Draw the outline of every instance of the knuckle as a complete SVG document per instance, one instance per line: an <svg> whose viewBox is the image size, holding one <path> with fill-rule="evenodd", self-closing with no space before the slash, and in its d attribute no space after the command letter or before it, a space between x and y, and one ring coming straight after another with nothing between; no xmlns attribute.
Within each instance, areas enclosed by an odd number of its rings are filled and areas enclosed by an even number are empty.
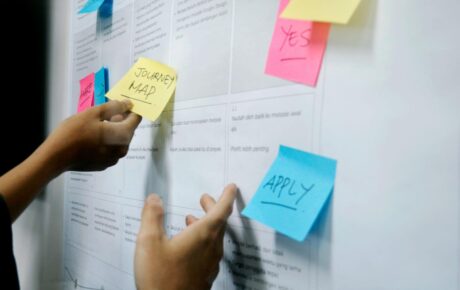
<svg viewBox="0 0 460 290"><path fill-rule="evenodd" d="M187 225L192 223L193 222L193 218L190 216L186 216L186 221Z"/></svg>
<svg viewBox="0 0 460 290"><path fill-rule="evenodd" d="M154 232L146 231L141 230L138 234L137 236L136 243L140 245L147 245L151 244L152 240L153 240L157 237L156 236Z"/></svg>
<svg viewBox="0 0 460 290"><path fill-rule="evenodd" d="M109 104L107 103L96 107L94 107L94 113L98 116L101 120L104 114L107 111Z"/></svg>
<svg viewBox="0 0 460 290"><path fill-rule="evenodd" d="M121 132L120 137L121 144L125 145L129 144L132 138L133 134L128 130L123 130L125 131Z"/></svg>
<svg viewBox="0 0 460 290"><path fill-rule="evenodd" d="M157 217L162 216L164 214L164 210L162 206L159 204L153 204L149 205L149 206L153 212L153 214Z"/></svg>
<svg viewBox="0 0 460 290"><path fill-rule="evenodd" d="M205 203L207 194L205 193L203 193L200 198L200 203L203 204Z"/></svg>
<svg viewBox="0 0 460 290"><path fill-rule="evenodd" d="M214 240L213 236L213 232L209 226L205 226L207 227L203 227L201 231L199 232L199 236L200 240L204 243L210 243Z"/></svg>
<svg viewBox="0 0 460 290"><path fill-rule="evenodd" d="M216 216L211 219L212 225L216 228L218 228L226 224L227 220L223 216L219 215L220 216Z"/></svg>
<svg viewBox="0 0 460 290"><path fill-rule="evenodd" d="M153 217L157 218L163 215L164 214L164 210L161 204L160 203L152 202L148 202L150 203L146 203L146 206L145 204L147 210L150 211L150 215L151 213Z"/></svg>
<svg viewBox="0 0 460 290"><path fill-rule="evenodd" d="M118 158L116 158L109 161L109 166L113 166L117 164L118 162Z"/></svg>
<svg viewBox="0 0 460 290"><path fill-rule="evenodd" d="M127 155L128 151L128 147L122 147L121 149L120 147L119 156L121 157L125 157Z"/></svg>
<svg viewBox="0 0 460 290"><path fill-rule="evenodd" d="M120 130L117 132L116 139L116 145L124 145L126 144L127 136L126 132L124 130Z"/></svg>

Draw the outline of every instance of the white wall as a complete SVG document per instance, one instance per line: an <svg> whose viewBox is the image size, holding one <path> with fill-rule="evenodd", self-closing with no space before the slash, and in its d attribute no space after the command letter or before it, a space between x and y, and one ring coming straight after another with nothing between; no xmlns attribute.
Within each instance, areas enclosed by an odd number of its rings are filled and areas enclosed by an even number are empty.
<svg viewBox="0 0 460 290"><path fill-rule="evenodd" d="M454 281L452 271L458 271L459 251L453 253L446 250L458 247L453 244L460 231L451 231L460 214L452 209L459 208L459 182L460 150L459 146L460 110L460 50L458 38L460 2L456 0L431 1L411 0L362 0L367 3L360 13L371 13L357 18L347 27L334 27L329 44L326 71L327 84L324 109L323 136L322 151L335 156L353 156L346 151L361 152L360 158L342 159L340 163L341 177L336 181L339 187L354 188L357 184L362 187L335 195L332 235L332 239L322 241L325 245L329 242L329 260L325 261L322 284L329 289L377 289L365 285L362 278L384 288L401 289L401 285L425 285L425 289L456 289L460 289L460 281ZM14 245L22 289L62 289L61 268L63 228L63 179L58 179L48 186L46 194L37 199L14 225ZM70 1L51 0L50 76L48 128L53 128L64 116L67 98L69 47ZM401 204L385 203L386 194L399 194L392 189L405 183L414 195L408 195ZM394 229L387 220L395 206L404 209L397 212L399 220L408 227L407 234L394 236ZM444 272L450 274L445 285L431 285L440 280L431 273L432 268L447 267ZM392 175L395 169L402 175L379 185L375 174ZM429 180L435 187L426 188L416 179L404 180L409 174L421 181ZM370 193L379 203L376 209L365 203ZM411 233L411 224L426 225L426 229L417 229L416 239ZM360 226L365 227L371 220L376 228L370 232L359 231ZM436 154L447 151L454 153L450 158L436 158ZM384 163L380 163L380 155L393 151ZM422 162L425 156L438 161L429 165ZM431 170L418 174L418 169L430 166ZM446 184L457 184L457 187L442 188ZM454 168L457 163L456 171L442 171L447 168ZM442 261L449 261L449 265L436 264ZM368 143L354 141L369 138ZM384 132L375 129L383 127L389 130ZM439 196L431 205L433 195ZM421 209L417 204L430 205ZM424 152L424 157L413 152Z"/></svg>
<svg viewBox="0 0 460 290"><path fill-rule="evenodd" d="M330 244L330 252L325 263L323 289L350 290L384 289L409 290L460 289L459 273L460 265L459 217L460 203L460 41L458 29L460 25L460 0L429 1L423 0L363 0L350 24L346 26L334 26L329 40L325 74L325 90L322 128L321 149L324 155L338 157L336 190L334 195L330 238L322 237L322 245Z"/></svg>

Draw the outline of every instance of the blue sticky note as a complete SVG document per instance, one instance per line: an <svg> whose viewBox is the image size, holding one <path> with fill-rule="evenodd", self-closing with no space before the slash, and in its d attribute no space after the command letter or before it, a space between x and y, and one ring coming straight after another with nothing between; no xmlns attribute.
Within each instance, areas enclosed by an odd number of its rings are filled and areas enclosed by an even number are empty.
<svg viewBox="0 0 460 290"><path fill-rule="evenodd" d="M108 92L109 88L109 73L108 68L104 68L105 84L105 92Z"/></svg>
<svg viewBox="0 0 460 290"><path fill-rule="evenodd" d="M300 242L306 238L325 204L332 193L334 185L336 168L336 161L334 160L281 145L276 159L270 168L252 199L242 213L246 217L251 218L273 228L277 231Z"/></svg>
<svg viewBox="0 0 460 290"><path fill-rule="evenodd" d="M104 0L88 0L88 1L85 5L79 12L79 14L91 13L97 11L100 7L103 4Z"/></svg>
<svg viewBox="0 0 460 290"><path fill-rule="evenodd" d="M112 16L113 10L113 0L105 0L99 9L99 16L103 18L107 18Z"/></svg>
<svg viewBox="0 0 460 290"><path fill-rule="evenodd" d="M95 106L100 105L106 103L106 99L105 95L108 89L108 72L106 68L101 68L95 75L94 90L94 94Z"/></svg>

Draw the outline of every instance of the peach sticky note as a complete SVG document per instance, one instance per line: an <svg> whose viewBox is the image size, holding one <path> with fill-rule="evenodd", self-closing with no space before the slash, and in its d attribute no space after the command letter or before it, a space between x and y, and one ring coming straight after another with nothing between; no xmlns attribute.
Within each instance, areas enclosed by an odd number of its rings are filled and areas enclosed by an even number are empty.
<svg viewBox="0 0 460 290"><path fill-rule="evenodd" d="M321 67L329 33L330 28L330 24L295 20L284 19L279 17L276 23L265 69L265 73L271 75L292 81L306 84L315 87ZM289 0L281 0L280 4L279 15L283 10L289 4Z"/></svg>
<svg viewBox="0 0 460 290"><path fill-rule="evenodd" d="M355 11L361 1L362 0L292 0L286 9L282 13L281 17L289 19L305 20L322 22L344 24L348 23Z"/></svg>
<svg viewBox="0 0 460 290"><path fill-rule="evenodd" d="M176 72L171 68L158 62L145 58L140 57L127 73L106 95L109 99L120 100L128 99L132 101L133 105L132 111L154 122L163 111L175 91L176 83Z"/></svg>
<svg viewBox="0 0 460 290"><path fill-rule="evenodd" d="M95 75L96 74L92 73L80 80L80 94L78 106L77 112L81 112L93 106L94 104L94 85Z"/></svg>

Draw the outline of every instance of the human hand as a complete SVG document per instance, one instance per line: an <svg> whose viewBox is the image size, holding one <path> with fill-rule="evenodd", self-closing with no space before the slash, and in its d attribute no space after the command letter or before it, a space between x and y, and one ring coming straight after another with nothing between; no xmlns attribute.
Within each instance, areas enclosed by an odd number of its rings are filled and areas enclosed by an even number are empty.
<svg viewBox="0 0 460 290"><path fill-rule="evenodd" d="M223 238L226 226L226 222L231 213L237 190L236 186L232 184L226 187L217 203L212 197L206 194L202 196L200 202L207 215L200 219L190 215L186 217L186 229L169 240L166 236L163 223L164 219L164 211L161 199L156 195L152 194L147 199L142 214L141 227L137 239L135 258L134 264L136 285L138 290L197 290L210 289L219 271L219 263L223 255Z"/></svg>
<svg viewBox="0 0 460 290"><path fill-rule="evenodd" d="M127 154L130 142L138 125L142 118L136 114L129 112L133 104L128 101L111 101L100 106L94 107L73 116L64 121L50 136L43 145L48 151L53 153L55 162L60 166L61 171L67 170L90 171L102 170L116 164L118 160Z"/></svg>

